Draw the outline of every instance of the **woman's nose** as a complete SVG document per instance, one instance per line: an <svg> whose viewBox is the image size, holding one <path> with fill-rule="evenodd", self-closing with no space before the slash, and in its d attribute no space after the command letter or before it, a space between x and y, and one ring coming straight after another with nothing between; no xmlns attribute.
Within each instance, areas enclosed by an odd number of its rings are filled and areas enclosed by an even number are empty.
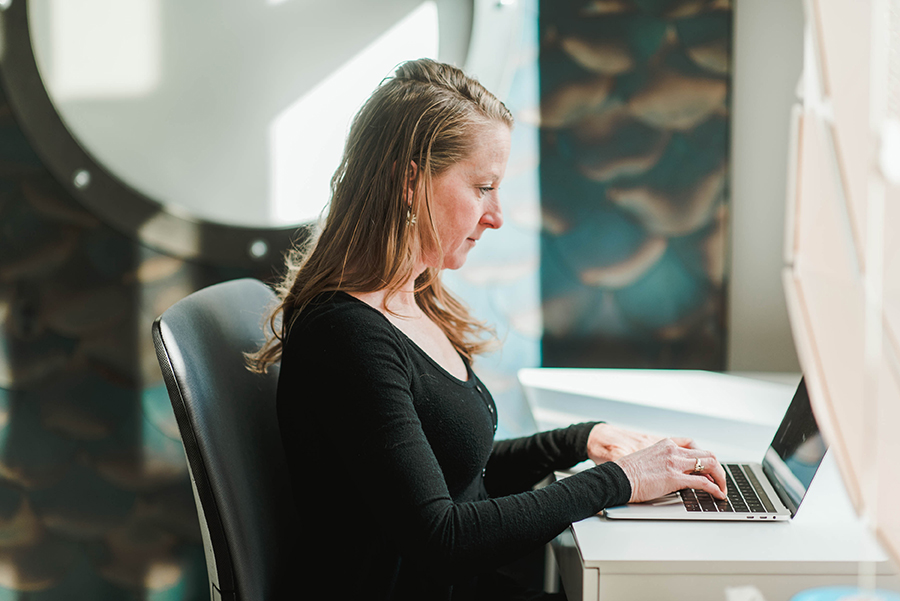
<svg viewBox="0 0 900 601"><path fill-rule="evenodd" d="M503 222L502 210L500 204L499 199L495 199L483 216L481 222L486 226L493 229L497 229L502 226Z"/></svg>

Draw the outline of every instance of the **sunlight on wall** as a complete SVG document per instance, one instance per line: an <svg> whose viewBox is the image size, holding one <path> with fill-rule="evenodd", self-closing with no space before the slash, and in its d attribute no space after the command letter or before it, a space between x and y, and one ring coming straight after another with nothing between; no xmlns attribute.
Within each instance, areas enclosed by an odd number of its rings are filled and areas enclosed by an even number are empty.
<svg viewBox="0 0 900 601"><path fill-rule="evenodd" d="M438 14L435 2L426 1L319 84L272 120L269 132L271 159L271 222L283 224L303 222L316 219L330 197L329 184L331 176L339 164L348 127L353 116L382 79L400 62L415 57L438 57Z"/></svg>
<svg viewBox="0 0 900 601"><path fill-rule="evenodd" d="M145 95L159 85L161 44L158 0L132 0L126 3L119 0L51 0L47 2L33 2L29 4L32 19L48 19L53 38L44 48L35 43L35 52L48 52L51 58L42 62L51 67L49 87L53 89L57 100L70 100L82 98L119 98ZM117 23L117 27L105 27L108 22Z"/></svg>

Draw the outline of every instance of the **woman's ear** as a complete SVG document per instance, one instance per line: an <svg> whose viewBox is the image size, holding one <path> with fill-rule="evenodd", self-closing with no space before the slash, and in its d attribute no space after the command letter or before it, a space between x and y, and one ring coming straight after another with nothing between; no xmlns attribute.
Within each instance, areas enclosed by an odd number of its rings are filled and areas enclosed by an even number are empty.
<svg viewBox="0 0 900 601"><path fill-rule="evenodd" d="M407 173L407 202L411 207L417 184L417 165L415 161L411 161Z"/></svg>

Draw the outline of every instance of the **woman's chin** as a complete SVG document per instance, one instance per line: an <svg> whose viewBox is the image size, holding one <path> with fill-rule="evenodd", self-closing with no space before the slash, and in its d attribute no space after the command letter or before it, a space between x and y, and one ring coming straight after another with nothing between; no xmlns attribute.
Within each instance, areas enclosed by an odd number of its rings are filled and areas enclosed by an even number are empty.
<svg viewBox="0 0 900 601"><path fill-rule="evenodd" d="M465 256L461 257L449 257L445 259L443 265L443 269L447 269L454 270L461 268L465 264L466 258Z"/></svg>

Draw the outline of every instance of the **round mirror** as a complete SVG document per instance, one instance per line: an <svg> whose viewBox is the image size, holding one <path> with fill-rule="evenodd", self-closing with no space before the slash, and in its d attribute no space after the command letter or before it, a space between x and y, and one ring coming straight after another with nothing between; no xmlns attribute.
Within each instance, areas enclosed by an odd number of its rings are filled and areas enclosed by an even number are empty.
<svg viewBox="0 0 900 601"><path fill-rule="evenodd" d="M358 0L7 0L2 15L6 47L0 66L10 103L45 162L79 199L112 224L167 253L225 264L243 264L263 259L286 247L297 226L316 219L328 200L330 177L338 164L350 119L375 87L400 61L425 55L473 69L490 88L505 85L503 53L515 34L516 3L506 0L393 0L382 2ZM476 51L482 58L467 61Z"/></svg>

